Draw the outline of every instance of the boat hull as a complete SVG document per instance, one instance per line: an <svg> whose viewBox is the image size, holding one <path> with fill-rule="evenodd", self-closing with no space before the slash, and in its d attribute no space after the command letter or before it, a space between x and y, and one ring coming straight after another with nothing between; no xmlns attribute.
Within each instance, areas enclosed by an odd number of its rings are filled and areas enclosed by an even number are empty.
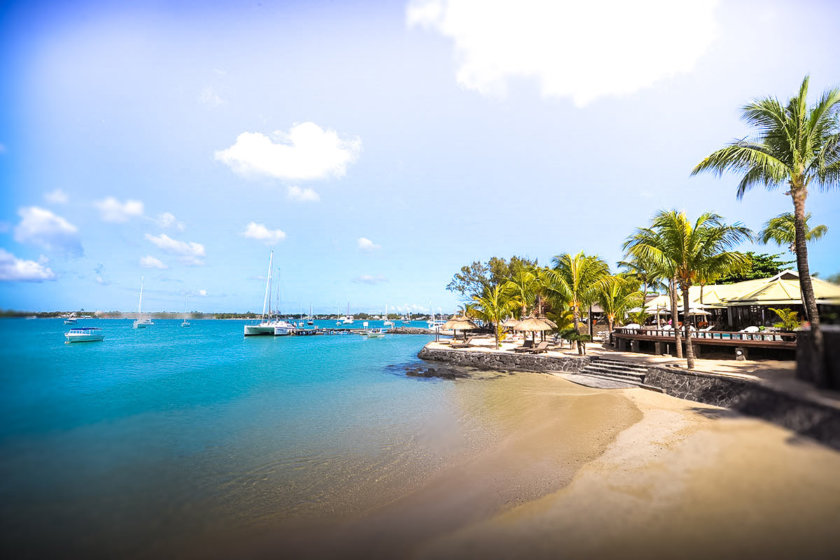
<svg viewBox="0 0 840 560"><path fill-rule="evenodd" d="M274 336L274 325L264 324L260 324L256 325L244 325L244 336Z"/></svg>

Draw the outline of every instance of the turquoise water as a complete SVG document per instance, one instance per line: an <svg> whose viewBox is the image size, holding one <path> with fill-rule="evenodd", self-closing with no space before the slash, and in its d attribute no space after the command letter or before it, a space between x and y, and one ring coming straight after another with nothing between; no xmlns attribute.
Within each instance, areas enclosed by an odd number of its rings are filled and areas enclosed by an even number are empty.
<svg viewBox="0 0 840 560"><path fill-rule="evenodd" d="M3 551L38 555L145 556L223 530L246 531L261 523L346 512L362 506L372 480L396 479L405 466L435 460L424 446L420 425L446 424L456 412L449 400L453 382L407 378L404 365L417 362L416 354L431 337L406 335L369 340L355 335L307 337L242 337L243 321L192 321L191 328L181 328L179 321L157 321L149 329L133 330L129 320L86 320L77 325L102 327L104 342L65 345L63 333L70 328L60 320L0 319L0 505Z"/></svg>

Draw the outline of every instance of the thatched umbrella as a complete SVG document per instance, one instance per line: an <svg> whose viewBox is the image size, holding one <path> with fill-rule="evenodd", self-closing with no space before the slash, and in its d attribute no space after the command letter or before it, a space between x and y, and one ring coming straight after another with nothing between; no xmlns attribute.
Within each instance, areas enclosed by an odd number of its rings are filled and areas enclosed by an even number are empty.
<svg viewBox="0 0 840 560"><path fill-rule="evenodd" d="M471 330L478 328L471 320L464 316L454 316L455 315L443 325L443 330L449 330L456 331L453 338L457 338L457 331L460 330L462 331Z"/></svg>
<svg viewBox="0 0 840 560"><path fill-rule="evenodd" d="M544 317L537 317L529 316L521 320L514 326L514 330L534 333L548 331L558 328L555 323Z"/></svg>

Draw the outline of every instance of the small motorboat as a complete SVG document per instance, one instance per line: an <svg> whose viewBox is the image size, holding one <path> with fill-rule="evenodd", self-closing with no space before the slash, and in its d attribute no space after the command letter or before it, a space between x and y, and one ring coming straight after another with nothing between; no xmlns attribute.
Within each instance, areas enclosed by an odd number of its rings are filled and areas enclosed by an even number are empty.
<svg viewBox="0 0 840 560"><path fill-rule="evenodd" d="M104 336L102 333L100 328L94 327L76 327L65 333L66 343L85 342L92 342L104 340Z"/></svg>

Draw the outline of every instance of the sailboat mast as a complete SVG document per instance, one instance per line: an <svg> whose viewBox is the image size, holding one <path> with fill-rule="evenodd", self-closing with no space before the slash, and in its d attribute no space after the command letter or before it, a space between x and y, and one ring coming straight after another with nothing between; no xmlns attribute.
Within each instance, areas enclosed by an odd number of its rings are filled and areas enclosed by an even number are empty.
<svg viewBox="0 0 840 560"><path fill-rule="evenodd" d="M142 304L143 284L143 278L141 275L141 287L139 300L138 307L138 316L141 315L142 311Z"/></svg>
<svg viewBox="0 0 840 560"><path fill-rule="evenodd" d="M271 275L273 259L273 249L270 254L270 258L266 286L262 316L263 320L265 319L266 309L267 305L270 305L270 295Z"/></svg>

